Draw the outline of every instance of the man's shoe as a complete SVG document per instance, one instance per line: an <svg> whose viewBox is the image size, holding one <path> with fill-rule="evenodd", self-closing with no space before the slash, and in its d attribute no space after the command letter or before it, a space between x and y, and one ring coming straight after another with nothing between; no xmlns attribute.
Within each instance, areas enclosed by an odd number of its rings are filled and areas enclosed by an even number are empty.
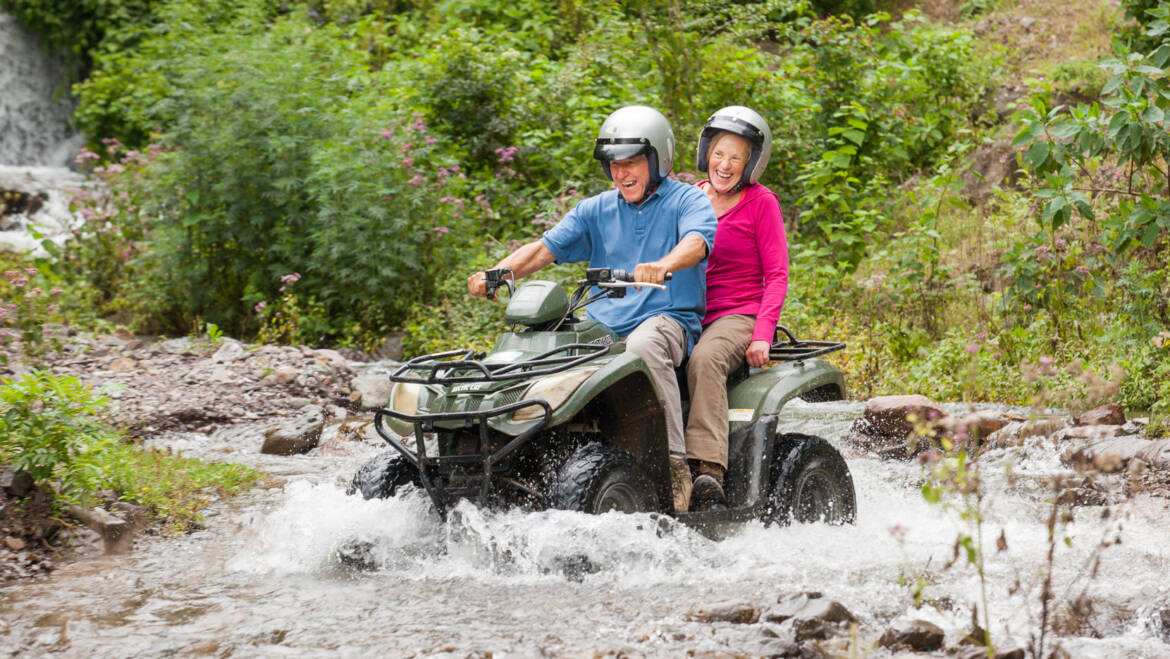
<svg viewBox="0 0 1170 659"><path fill-rule="evenodd" d="M708 469L708 463L703 463L700 467L700 473L694 478L690 508L696 510L708 510L726 508L725 494L721 483L722 469L717 466Z"/></svg>
<svg viewBox="0 0 1170 659"><path fill-rule="evenodd" d="M670 460L670 474L673 497L673 504L676 512L687 512L692 494L692 481L689 466L684 458L671 455Z"/></svg>

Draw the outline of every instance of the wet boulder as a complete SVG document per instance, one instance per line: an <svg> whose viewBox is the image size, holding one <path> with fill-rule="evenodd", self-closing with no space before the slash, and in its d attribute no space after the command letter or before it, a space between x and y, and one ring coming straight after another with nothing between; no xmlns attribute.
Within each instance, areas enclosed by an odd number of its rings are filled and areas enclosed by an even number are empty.
<svg viewBox="0 0 1170 659"><path fill-rule="evenodd" d="M944 630L930 622L922 620L914 620L912 621L904 621L887 629L879 639L879 645L892 649L906 649L918 652L930 652L940 649L944 643L945 634Z"/></svg>
<svg viewBox="0 0 1170 659"><path fill-rule="evenodd" d="M760 609L753 604L742 602L719 602L693 610L686 618L691 621L708 623L719 622L724 622L736 624L754 624L760 620Z"/></svg>
<svg viewBox="0 0 1170 659"><path fill-rule="evenodd" d="M1062 418L1053 416L1023 421L1014 421L991 433L983 442L984 448L1001 448L1011 446L1019 446L1026 440L1033 437L1046 436L1051 435L1069 426L1069 422Z"/></svg>
<svg viewBox="0 0 1170 659"><path fill-rule="evenodd" d="M1066 427L1052 434L1053 440L1057 442L1067 442L1071 440L1099 441L1124 435L1123 427L1119 425L1087 425Z"/></svg>
<svg viewBox="0 0 1170 659"><path fill-rule="evenodd" d="M1162 439L1158 440L1150 441L1137 452L1136 457L1146 463L1150 468L1162 470L1170 470L1170 439Z"/></svg>
<svg viewBox="0 0 1170 659"><path fill-rule="evenodd" d="M1014 422L1024 421L1024 419L999 410L983 410L970 413L960 418L951 416L942 418L939 425L945 433L961 446L970 445L977 446L981 444L994 433Z"/></svg>
<svg viewBox="0 0 1170 659"><path fill-rule="evenodd" d="M841 626L846 623L856 622L855 616L843 605L816 592L804 592L791 595L781 596L778 600L778 604L764 615L764 621L782 624L781 629L799 642L807 640L824 639L840 630Z"/></svg>
<svg viewBox="0 0 1170 659"><path fill-rule="evenodd" d="M846 436L846 440L863 450L875 453L883 458L908 459L930 446L923 436L931 436L940 431L949 415L935 402L924 396L916 395L885 396L873 398L868 401L862 416L855 422Z"/></svg>
<svg viewBox="0 0 1170 659"><path fill-rule="evenodd" d="M87 509L76 505L70 505L66 508L72 516L84 524L100 536L107 554L120 554L128 552L132 547L134 536L145 520L144 513L129 513L130 520L99 507Z"/></svg>
<svg viewBox="0 0 1170 659"><path fill-rule="evenodd" d="M360 404L363 409L375 409L385 407L389 400L393 384L386 375L362 375L354 379L351 384L353 391L360 395Z"/></svg>
<svg viewBox="0 0 1170 659"><path fill-rule="evenodd" d="M261 453L288 456L307 452L317 446L325 423L323 408L317 405L305 406L301 415L295 419L265 430Z"/></svg>
<svg viewBox="0 0 1170 659"><path fill-rule="evenodd" d="M1120 471L1142 451L1150 446L1151 441L1137 436L1122 436L1097 439L1069 448L1062 453L1061 460L1064 464L1080 470L1108 473Z"/></svg>
<svg viewBox="0 0 1170 659"><path fill-rule="evenodd" d="M1075 418L1075 426L1120 426L1126 423L1126 417L1120 405L1116 403L1109 403L1084 413Z"/></svg>

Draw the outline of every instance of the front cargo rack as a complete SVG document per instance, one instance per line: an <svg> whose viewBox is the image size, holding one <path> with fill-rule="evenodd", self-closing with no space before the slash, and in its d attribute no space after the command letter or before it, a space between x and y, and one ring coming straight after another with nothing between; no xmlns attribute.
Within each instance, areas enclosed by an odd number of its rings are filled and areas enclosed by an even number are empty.
<svg viewBox="0 0 1170 659"><path fill-rule="evenodd" d="M565 371L609 352L612 344L574 343L560 346L523 361L492 363L482 361L484 354L467 349L434 353L417 357L403 364L388 377L392 382L447 385L461 383L504 381L545 376Z"/></svg>
<svg viewBox="0 0 1170 659"><path fill-rule="evenodd" d="M844 349L847 345L842 342L799 340L785 326L777 326L775 337L769 352L769 360L784 362L798 362ZM787 337L787 341L778 340L781 331Z"/></svg>

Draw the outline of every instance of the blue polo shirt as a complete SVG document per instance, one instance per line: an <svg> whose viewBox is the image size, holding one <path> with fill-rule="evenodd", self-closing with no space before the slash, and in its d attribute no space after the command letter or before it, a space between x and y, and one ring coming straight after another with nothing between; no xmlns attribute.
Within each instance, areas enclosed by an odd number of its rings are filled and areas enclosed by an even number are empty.
<svg viewBox="0 0 1170 659"><path fill-rule="evenodd" d="M698 234L704 241L710 254L716 228L716 218L708 198L698 187L665 178L653 194L639 206L627 203L617 190L610 190L580 202L555 226L543 234L542 241L559 263L588 262L591 267L621 268L633 272L637 264L652 262L664 257L687 235ZM587 316L605 324L622 337L628 336L640 323L653 316L664 314L678 321L686 332L688 353L698 338L705 309L705 277L707 258L693 267L673 274L664 291L645 288L639 291L630 288L624 298L604 298L587 307Z"/></svg>

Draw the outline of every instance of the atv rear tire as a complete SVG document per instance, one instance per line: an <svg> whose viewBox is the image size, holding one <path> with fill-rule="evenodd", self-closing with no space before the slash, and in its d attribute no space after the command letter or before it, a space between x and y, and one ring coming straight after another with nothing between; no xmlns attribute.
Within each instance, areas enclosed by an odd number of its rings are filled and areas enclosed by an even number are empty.
<svg viewBox="0 0 1170 659"><path fill-rule="evenodd" d="M393 497L399 488L408 484L419 485L418 470L400 454L395 451L388 451L377 456L366 463L358 470L347 490L347 494L361 493L364 499Z"/></svg>
<svg viewBox="0 0 1170 659"><path fill-rule="evenodd" d="M777 441L764 519L766 524L774 523L786 525L796 522L808 523L820 521L835 525L852 524L856 517L856 503L854 485L846 463L837 450L825 440L814 436L793 434L781 436Z"/></svg>
<svg viewBox="0 0 1170 659"><path fill-rule="evenodd" d="M598 443L590 443L574 452L561 466L552 485L548 500L552 508L599 514L613 510L629 513L654 511L658 509L650 480L629 453Z"/></svg>

